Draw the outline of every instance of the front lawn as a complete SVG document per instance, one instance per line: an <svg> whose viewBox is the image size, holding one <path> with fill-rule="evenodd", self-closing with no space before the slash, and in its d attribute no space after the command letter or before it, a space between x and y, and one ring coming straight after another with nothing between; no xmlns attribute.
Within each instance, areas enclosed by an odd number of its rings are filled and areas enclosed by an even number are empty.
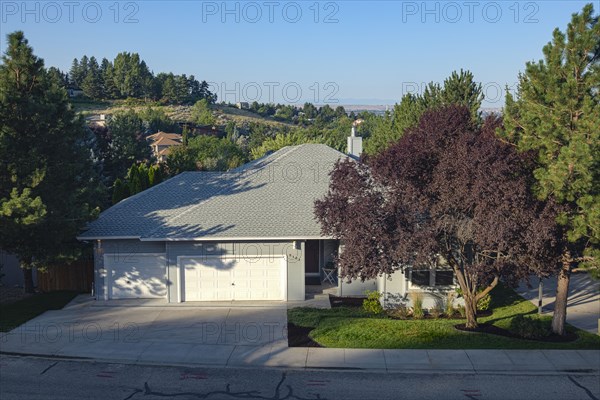
<svg viewBox="0 0 600 400"><path fill-rule="evenodd" d="M59 291L53 292L36 294L21 300L12 303L0 305L0 332L7 332L13 329L48 310L56 310L61 309L73 299L79 293L70 291Z"/></svg>
<svg viewBox="0 0 600 400"><path fill-rule="evenodd" d="M288 321L298 326L315 328L310 334L311 339L323 346L337 348L432 349L600 349L600 336L568 326L568 331L576 333L579 337L576 341L565 343L557 343L533 341L480 333L469 333L456 330L454 326L465 322L464 320L452 319L398 320L385 317L374 317L367 314L360 308L338 308L330 309L296 308L288 311ZM522 298L509 288L498 286L492 293L493 315L477 319L480 323L487 322L501 328L508 329L514 316L527 314L535 317L537 309L532 303ZM550 317L541 317L546 323L550 325Z"/></svg>

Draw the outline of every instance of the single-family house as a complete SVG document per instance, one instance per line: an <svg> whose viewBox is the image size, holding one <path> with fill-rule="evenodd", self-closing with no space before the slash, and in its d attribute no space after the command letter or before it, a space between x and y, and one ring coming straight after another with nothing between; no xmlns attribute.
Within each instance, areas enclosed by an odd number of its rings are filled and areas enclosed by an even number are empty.
<svg viewBox="0 0 600 400"><path fill-rule="evenodd" d="M329 173L337 161L349 156L322 144L305 144L284 148L228 172L186 172L120 202L102 213L78 239L94 243L95 265L95 291L99 299L148 298L162 298L169 302L237 300L265 300L296 301L305 299L308 283L319 283L325 279L324 269L343 247L336 239L323 235L314 215L314 201L327 195L330 178ZM447 276L429 271L412 275L414 280L400 272L366 282L337 280L338 295L363 295L368 288L389 292L391 297L403 297L411 290L431 291L429 286L448 283ZM349 146L357 155L361 150L360 138L353 135L348 138Z"/></svg>
<svg viewBox="0 0 600 400"><path fill-rule="evenodd" d="M148 136L147 139L149 142L152 149L152 153L158 162L164 162L170 152L172 147L182 145L182 135L174 133L168 133L160 131L158 133Z"/></svg>

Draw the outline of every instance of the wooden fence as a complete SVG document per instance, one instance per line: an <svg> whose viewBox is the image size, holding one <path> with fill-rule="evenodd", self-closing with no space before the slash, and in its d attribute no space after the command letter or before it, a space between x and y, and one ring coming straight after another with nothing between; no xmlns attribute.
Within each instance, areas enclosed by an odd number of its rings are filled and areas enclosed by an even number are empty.
<svg viewBox="0 0 600 400"><path fill-rule="evenodd" d="M92 285L94 278L94 268L92 260L81 260L68 265L64 265L54 266L50 268L45 272L37 272L37 278L38 290L45 292L65 290L83 292L91 292Z"/></svg>

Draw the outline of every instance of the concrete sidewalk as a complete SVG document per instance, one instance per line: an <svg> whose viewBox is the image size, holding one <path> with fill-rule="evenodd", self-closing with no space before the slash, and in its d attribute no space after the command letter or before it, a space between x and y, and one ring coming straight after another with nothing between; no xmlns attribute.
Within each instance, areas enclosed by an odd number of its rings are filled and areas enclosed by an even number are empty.
<svg viewBox="0 0 600 400"><path fill-rule="evenodd" d="M600 350L391 350L369 349L299 348L288 348L285 339L262 346L246 346L242 345L173 343L169 345L160 342L142 341L131 343L104 341L91 342L79 348L45 345L43 354L38 352L40 344L15 346L15 340L22 340L16 336L4 337L0 344L0 352L7 354L32 355L88 359L98 361L133 364L152 364L182 366L243 367L257 368L272 367L298 369L322 369L355 370L412 373L418 372L461 373L471 374L484 373L523 374L600 373Z"/></svg>

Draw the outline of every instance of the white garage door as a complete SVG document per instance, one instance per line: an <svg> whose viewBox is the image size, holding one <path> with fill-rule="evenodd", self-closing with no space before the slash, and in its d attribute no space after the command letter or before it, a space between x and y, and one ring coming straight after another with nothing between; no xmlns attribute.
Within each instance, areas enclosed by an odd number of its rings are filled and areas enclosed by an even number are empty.
<svg viewBox="0 0 600 400"><path fill-rule="evenodd" d="M181 301L188 301L269 300L286 300L286 264L283 257L269 257L250 259L226 258L194 258L180 257L180 269Z"/></svg>
<svg viewBox="0 0 600 400"><path fill-rule="evenodd" d="M166 297L166 259L165 255L150 254L118 255L113 255L107 254L104 258L104 265L107 272L106 283L106 288L109 299L142 298L162 298Z"/></svg>

